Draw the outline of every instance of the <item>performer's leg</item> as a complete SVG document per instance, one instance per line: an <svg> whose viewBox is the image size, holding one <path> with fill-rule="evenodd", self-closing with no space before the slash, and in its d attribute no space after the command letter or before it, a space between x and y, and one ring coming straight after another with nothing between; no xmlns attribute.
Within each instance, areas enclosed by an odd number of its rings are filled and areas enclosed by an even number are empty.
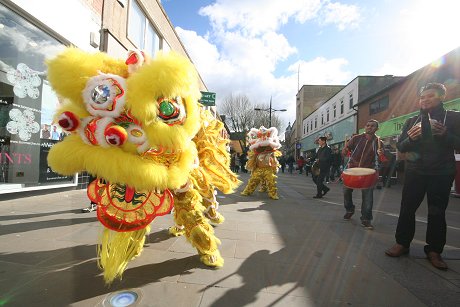
<svg viewBox="0 0 460 307"><path fill-rule="evenodd" d="M262 175L260 171L260 169L257 169L253 171L250 178L249 179L248 183L243 192L241 192L241 195L250 195L254 192L261 181L262 179Z"/></svg>
<svg viewBox="0 0 460 307"><path fill-rule="evenodd" d="M206 219L203 214L204 208L201 203L202 199L198 192L191 188L189 191L176 195L174 204L176 212L176 223L184 226L186 239L197 249L200 256L200 259L205 265L215 267L222 267L224 262L218 249L220 241L214 234L213 228Z"/></svg>

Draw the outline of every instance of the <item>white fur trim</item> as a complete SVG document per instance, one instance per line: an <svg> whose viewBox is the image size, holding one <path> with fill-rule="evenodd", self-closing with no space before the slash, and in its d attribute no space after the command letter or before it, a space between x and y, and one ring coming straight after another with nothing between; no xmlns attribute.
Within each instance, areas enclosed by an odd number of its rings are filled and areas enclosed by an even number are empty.
<svg viewBox="0 0 460 307"><path fill-rule="evenodd" d="M145 143L147 139L145 131L139 126L134 124L130 124L127 128L126 131L128 135L128 141L134 144L140 145L141 144ZM139 136L132 135L132 133L130 133L134 130L138 130L142 132L142 135L138 137Z"/></svg>
<svg viewBox="0 0 460 307"><path fill-rule="evenodd" d="M130 50L128 53L128 59L132 54L136 54L138 61L137 63L133 64L128 64L128 72L129 74L133 74L135 72L144 64L145 60L145 59L140 50Z"/></svg>
<svg viewBox="0 0 460 307"><path fill-rule="evenodd" d="M194 185L192 185L190 180L188 180L186 184L183 186L179 188L174 190L174 192L175 194L180 193L184 193L190 190L193 186Z"/></svg>
<svg viewBox="0 0 460 307"><path fill-rule="evenodd" d="M126 80L119 76L111 74L107 74L101 73L100 75L90 78L87 82L85 88L82 92L82 96L87 108L88 112L92 115L102 117L111 117L115 118L119 116L123 110L125 104L126 84ZM96 87L102 85L109 86L110 90L109 96L106 102L102 104L95 103L92 99L92 95L93 91ZM106 109L111 105L112 105L113 101L118 94L115 86L111 80L108 79L112 79L118 82L124 94L120 96L117 100L115 108L111 110Z"/></svg>

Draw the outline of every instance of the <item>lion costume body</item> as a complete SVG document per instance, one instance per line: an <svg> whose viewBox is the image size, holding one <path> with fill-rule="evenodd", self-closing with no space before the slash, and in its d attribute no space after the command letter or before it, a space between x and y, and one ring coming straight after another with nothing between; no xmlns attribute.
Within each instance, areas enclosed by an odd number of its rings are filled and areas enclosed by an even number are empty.
<svg viewBox="0 0 460 307"><path fill-rule="evenodd" d="M277 193L276 178L277 178L276 174L280 166L277 159L283 154L278 150L281 146L278 136L278 131L274 126L268 129L262 126L258 129L252 128L248 134L249 151L248 156L248 160L245 167L252 173L248 183L241 195L251 195L256 189L259 184L262 192L267 191L270 198L277 200L279 198Z"/></svg>
<svg viewBox="0 0 460 307"><path fill-rule="evenodd" d="M219 121L200 108L198 100L201 96L198 85L198 77L195 69L189 60L172 52L158 55L150 61L142 52L132 51L126 61L114 59L103 53L89 54L72 47L48 62L48 78L56 93L65 100L54 118L63 129L70 133L63 141L53 146L48 157L48 161L53 170L64 175L70 175L83 170L98 177L87 188L89 198L97 204L97 217L104 227L102 240L98 247L99 263L107 283L121 277L129 261L141 253L145 237L154 218L169 213L174 206L175 212L175 222L183 228L185 236L198 251L201 261L209 266L218 267L224 265L218 249L219 241L214 235L213 228L203 214L207 211L202 195L213 195L215 186L226 193L231 193L240 182L229 169L225 153L211 154L225 143L224 139L214 138L211 153L206 153L198 144L204 139L198 134L205 127L219 128Z"/></svg>

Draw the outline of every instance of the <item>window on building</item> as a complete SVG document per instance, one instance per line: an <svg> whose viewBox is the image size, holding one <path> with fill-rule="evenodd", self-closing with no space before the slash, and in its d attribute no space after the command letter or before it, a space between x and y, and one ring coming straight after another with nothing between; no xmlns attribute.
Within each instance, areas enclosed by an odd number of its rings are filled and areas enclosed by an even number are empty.
<svg viewBox="0 0 460 307"><path fill-rule="evenodd" d="M343 97L340 101L340 114L343 114L344 112L344 102Z"/></svg>
<svg viewBox="0 0 460 307"><path fill-rule="evenodd" d="M53 119L54 112L60 101L47 79L45 61L63 50L65 46L42 30L0 4L0 57L1 61L0 82L0 192L12 186L18 185L18 189L27 189L39 186L67 184L74 185L75 181L75 175L64 176L54 172L47 162L47 157L51 147L62 140L66 134Z"/></svg>
<svg viewBox="0 0 460 307"><path fill-rule="evenodd" d="M306 132L305 126L303 126L303 134L307 133Z"/></svg>
<svg viewBox="0 0 460 307"><path fill-rule="evenodd" d="M315 130L317 127L317 119L319 118L315 117L315 121L314 126Z"/></svg>
<svg viewBox="0 0 460 307"><path fill-rule="evenodd" d="M324 113L322 113L321 116L321 125L325 124L324 123Z"/></svg>
<svg viewBox="0 0 460 307"><path fill-rule="evenodd" d="M131 41L138 49L145 50L150 56L154 56L159 49L159 43L160 41L159 36L153 26L149 21L136 1L130 1L129 15L128 20L128 37Z"/></svg>
<svg viewBox="0 0 460 307"><path fill-rule="evenodd" d="M333 107L333 118L336 118L336 104L334 104Z"/></svg>
<svg viewBox="0 0 460 307"><path fill-rule="evenodd" d="M369 104L369 114L371 115L376 114L383 111L387 109L389 105L389 97L387 96L385 96Z"/></svg>
<svg viewBox="0 0 460 307"><path fill-rule="evenodd" d="M163 52L165 52L165 53L170 51L171 49L170 45L167 43L165 39L162 39L162 47L161 47Z"/></svg>
<svg viewBox="0 0 460 307"><path fill-rule="evenodd" d="M310 123L310 131L314 130L313 129L313 119Z"/></svg>
<svg viewBox="0 0 460 307"><path fill-rule="evenodd" d="M330 111L331 110L327 109L326 118L326 123L329 122L329 119L330 115L329 117L330 113Z"/></svg>
<svg viewBox="0 0 460 307"><path fill-rule="evenodd" d="M352 110L354 105L353 98L353 93L349 93L349 109Z"/></svg>

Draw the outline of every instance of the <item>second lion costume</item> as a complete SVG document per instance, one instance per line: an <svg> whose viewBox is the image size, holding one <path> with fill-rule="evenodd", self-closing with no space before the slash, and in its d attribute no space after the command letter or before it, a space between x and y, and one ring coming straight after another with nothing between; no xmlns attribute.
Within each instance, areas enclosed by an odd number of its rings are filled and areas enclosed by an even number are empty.
<svg viewBox="0 0 460 307"><path fill-rule="evenodd" d="M277 200L279 199L277 191L276 178L277 178L276 174L280 166L277 159L283 154L278 150L281 146L278 136L278 131L274 126L268 129L262 126L258 129L252 128L248 134L249 151L248 156L248 160L246 164L246 169L251 172L251 176L246 187L240 195L251 195L260 183L262 189L266 189L270 198Z"/></svg>

